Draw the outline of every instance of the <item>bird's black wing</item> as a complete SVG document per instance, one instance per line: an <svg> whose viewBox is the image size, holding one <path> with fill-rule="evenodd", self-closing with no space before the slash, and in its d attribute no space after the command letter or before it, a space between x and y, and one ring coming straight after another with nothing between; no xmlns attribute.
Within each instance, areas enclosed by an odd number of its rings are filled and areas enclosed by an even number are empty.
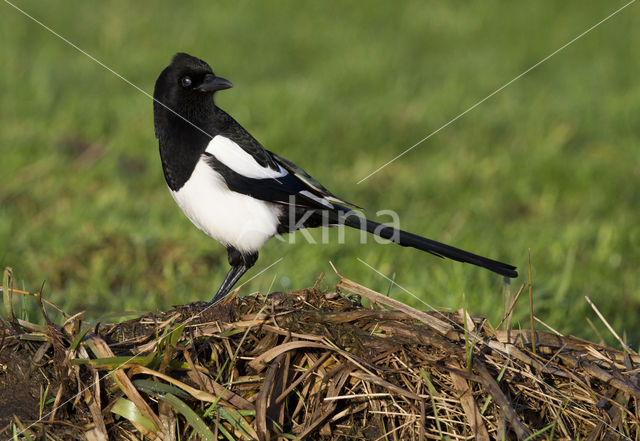
<svg viewBox="0 0 640 441"><path fill-rule="evenodd" d="M359 206L338 197L333 194L321 184L301 168L294 163L272 152L267 151L275 160L279 164L291 174L293 175L305 184L307 188L315 194L325 199L330 202L362 209Z"/></svg>
<svg viewBox="0 0 640 441"><path fill-rule="evenodd" d="M230 190L265 201L285 205L292 205L298 208L314 210L336 210L338 207L315 188L309 186L294 174L286 171L280 176L275 177L255 178L249 177L237 172L219 160L215 155L205 152L202 157L207 164L221 176Z"/></svg>

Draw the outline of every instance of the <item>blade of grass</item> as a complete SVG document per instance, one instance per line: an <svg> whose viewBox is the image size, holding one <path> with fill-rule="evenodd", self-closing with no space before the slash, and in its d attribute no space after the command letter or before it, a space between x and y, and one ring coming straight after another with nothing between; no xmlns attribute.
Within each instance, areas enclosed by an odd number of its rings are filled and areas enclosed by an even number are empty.
<svg viewBox="0 0 640 441"><path fill-rule="evenodd" d="M96 368L113 369L121 368L127 365L139 365L146 366L152 362L155 356L154 353L143 356L123 356L105 357L93 359L82 359L78 358L70 360L72 364L83 365L90 365Z"/></svg>
<svg viewBox="0 0 640 441"><path fill-rule="evenodd" d="M550 424L546 426L524 439L524 441L527 441L535 439L536 437L553 428L555 424L556 423L550 423Z"/></svg>
<svg viewBox="0 0 640 441"><path fill-rule="evenodd" d="M444 437L441 426L436 403L435 400L435 396L439 396L434 386L425 371L420 367L420 373L428 387L430 397L436 423L437 430L441 440L445 438Z"/></svg>
<svg viewBox="0 0 640 441"><path fill-rule="evenodd" d="M167 402L172 405L175 410L184 416L187 421L204 441L217 441L213 433L200 416L185 403L174 395L169 393L158 397L160 399ZM229 440L233 440L233 438L227 436ZM224 433L222 429L220 431Z"/></svg>
<svg viewBox="0 0 640 441"><path fill-rule="evenodd" d="M245 419L241 413L234 409L229 407L223 406L218 406L218 411L221 419L228 421L231 425L246 436L251 439L257 439L258 435L248 422ZM255 411L252 411L251 414L255 416Z"/></svg>
<svg viewBox="0 0 640 441"><path fill-rule="evenodd" d="M14 311L13 305L14 301L13 296L14 296L13 287L13 270L11 267L7 267L4 269L3 280L3 300L5 311L6 316L10 321L14 321L16 317Z"/></svg>
<svg viewBox="0 0 640 441"><path fill-rule="evenodd" d="M161 396L165 394L170 393L184 400L189 399L190 395L175 386L151 380L143 379L137 379L132 381L137 389L148 394L155 396Z"/></svg>
<svg viewBox="0 0 640 441"><path fill-rule="evenodd" d="M149 418L143 415L134 402L125 398L121 397L114 404L111 408L111 412L121 416L137 425L141 425L151 430L156 431L158 429Z"/></svg>
<svg viewBox="0 0 640 441"><path fill-rule="evenodd" d="M491 395L488 395L484 403L480 412L483 416L486 411L492 399ZM507 360L507 361L501 370L498 376L496 381L499 383L504 375L509 364L509 360Z"/></svg>

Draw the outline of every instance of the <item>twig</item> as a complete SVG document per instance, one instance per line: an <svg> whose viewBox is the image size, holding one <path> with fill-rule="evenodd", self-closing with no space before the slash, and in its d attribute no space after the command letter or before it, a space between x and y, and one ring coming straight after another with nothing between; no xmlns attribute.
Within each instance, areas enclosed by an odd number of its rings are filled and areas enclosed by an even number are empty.
<svg viewBox="0 0 640 441"><path fill-rule="evenodd" d="M632 349L627 346L615 331L609 324L607 321L590 299L588 296L585 296L586 301L587 301L594 311L607 328L618 341L626 352L633 354L636 354Z"/></svg>
<svg viewBox="0 0 640 441"><path fill-rule="evenodd" d="M544 322L537 317L534 316L534 320L541 324L554 333L559 336L563 336L562 334L553 328L549 325Z"/></svg>
<svg viewBox="0 0 640 441"><path fill-rule="evenodd" d="M511 314L525 286L525 283L522 283L522 284L508 309L502 319L496 327L495 329L498 329L505 321Z"/></svg>
<svg viewBox="0 0 640 441"><path fill-rule="evenodd" d="M531 339L532 351L535 355L536 351L535 334L534 323L533 300L533 293L532 289L533 285L532 280L531 257L531 251L529 248L528 257L528 271L529 293L529 301L530 319Z"/></svg>

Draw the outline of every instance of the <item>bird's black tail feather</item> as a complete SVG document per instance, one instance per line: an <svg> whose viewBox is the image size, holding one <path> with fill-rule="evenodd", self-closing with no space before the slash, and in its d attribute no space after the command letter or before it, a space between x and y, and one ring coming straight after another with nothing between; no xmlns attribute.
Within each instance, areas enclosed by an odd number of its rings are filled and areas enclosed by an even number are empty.
<svg viewBox="0 0 640 441"><path fill-rule="evenodd" d="M412 247L439 256L462 262L470 263L477 266L482 267L501 275L511 278L519 277L515 267L511 265L474 254L460 249L401 230L356 216L348 216L343 218L341 223L350 227L366 231L392 241L402 246Z"/></svg>

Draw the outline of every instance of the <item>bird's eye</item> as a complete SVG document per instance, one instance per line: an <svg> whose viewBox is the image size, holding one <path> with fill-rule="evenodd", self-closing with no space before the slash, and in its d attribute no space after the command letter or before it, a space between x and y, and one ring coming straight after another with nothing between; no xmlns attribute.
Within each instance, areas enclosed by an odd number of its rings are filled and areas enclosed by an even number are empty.
<svg viewBox="0 0 640 441"><path fill-rule="evenodd" d="M183 87L186 88L190 87L192 84L192 79L188 76L186 76L181 78L180 82Z"/></svg>

